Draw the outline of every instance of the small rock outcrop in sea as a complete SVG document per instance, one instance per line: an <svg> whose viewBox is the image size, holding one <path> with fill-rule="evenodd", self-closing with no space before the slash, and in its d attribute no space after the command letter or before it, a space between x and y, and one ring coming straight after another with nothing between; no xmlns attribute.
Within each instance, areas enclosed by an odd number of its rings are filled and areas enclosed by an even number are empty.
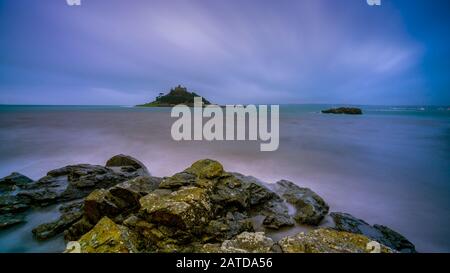
<svg viewBox="0 0 450 273"><path fill-rule="evenodd" d="M360 108L350 107L342 107L338 108L334 108L320 111L325 114L346 114L355 115L359 115L363 114L362 110Z"/></svg>
<svg viewBox="0 0 450 273"><path fill-rule="evenodd" d="M341 231L351 232L352 233L364 235L387 246L400 252L412 253L416 252L414 245L403 236L395 231L385 226L381 225L376 225L372 226L367 223L363 220L357 218L349 214L345 213L335 212L331 212L330 216L333 220L335 225L334 229Z"/></svg>
<svg viewBox="0 0 450 273"><path fill-rule="evenodd" d="M315 228L327 214L329 207L321 197L308 188L302 188L291 182L284 180L270 186L253 177L226 171L219 162L208 159L198 161L179 173L164 178L152 177L142 163L128 156L119 155L109 159L105 167L85 164L69 166L51 171L44 177L35 182L25 183L23 187L0 194L0 228L10 228L24 221L27 208L58 204L60 216L56 221L41 224L32 230L36 239L45 240L63 233L66 241L78 241L81 252L90 253L181 252L230 253L309 252L370 252L367 244L373 240L380 243L382 252L414 250L414 246L404 237L384 226L371 226L363 221L345 214L332 213L331 217L335 222L334 229ZM264 233L268 230L289 228L295 225L294 219L300 224L306 224L315 230L283 238L277 242ZM287 204L291 204L295 211L289 212Z"/></svg>
<svg viewBox="0 0 450 273"><path fill-rule="evenodd" d="M176 87L171 89L168 94L164 95L164 93L160 93L158 97L154 101L140 105L136 105L139 107L172 107L179 104L183 104L189 106L194 106L194 97L201 97L194 92L190 92L184 87L179 85ZM202 98L203 104L206 105L212 104L207 100Z"/></svg>

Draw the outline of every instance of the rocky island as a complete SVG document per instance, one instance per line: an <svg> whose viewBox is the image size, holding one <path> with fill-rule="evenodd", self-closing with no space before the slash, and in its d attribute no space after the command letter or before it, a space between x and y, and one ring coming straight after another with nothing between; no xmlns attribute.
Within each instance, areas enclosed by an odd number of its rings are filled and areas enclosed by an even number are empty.
<svg viewBox="0 0 450 273"><path fill-rule="evenodd" d="M172 107L179 104L182 104L193 107L194 103L194 98L197 97L201 97L201 96L193 92L189 92L186 87L179 85L176 87L171 89L168 94L164 95L164 93L160 93L158 97L153 101L145 104L137 105L137 107ZM203 104L206 105L212 104L207 100L202 98Z"/></svg>
<svg viewBox="0 0 450 273"><path fill-rule="evenodd" d="M82 164L68 166L48 172L46 176L35 182L17 172L0 180L0 228L14 229L24 222L26 213L33 213L31 209L57 205L61 216L54 222L40 224L32 230L36 240L46 240L62 233L68 245L66 252L76 251L72 246L79 245L78 251L85 253L191 252L212 253L267 253L271 252L286 253L363 253L372 251L369 243L377 242L380 251L389 253L402 252L415 252L415 246L403 236L386 226L369 224L349 214L330 211L329 205L320 196L310 189L301 187L290 181L282 180L272 184L265 183L252 176L226 171L219 162L209 159L199 160L184 170L169 177L154 177L138 159L124 155L117 155L107 161L105 166ZM311 231L298 233L275 240L266 232L280 229L289 230L296 225L307 225ZM327 226L322 225L326 217L333 223ZM288 210L288 205L295 210Z"/></svg>
<svg viewBox="0 0 450 273"><path fill-rule="evenodd" d="M326 110L322 110L321 112L325 114L341 114L358 115L362 115L363 113L361 109L360 108L350 107L341 107L339 108L333 108Z"/></svg>

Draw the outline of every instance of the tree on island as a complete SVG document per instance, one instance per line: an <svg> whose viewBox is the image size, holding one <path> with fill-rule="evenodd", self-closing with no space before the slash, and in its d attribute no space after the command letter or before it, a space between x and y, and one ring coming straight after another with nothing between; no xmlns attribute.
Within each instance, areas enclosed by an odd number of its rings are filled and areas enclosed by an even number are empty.
<svg viewBox="0 0 450 273"><path fill-rule="evenodd" d="M194 104L194 97L202 97L194 92L189 92L187 88L179 85L170 89L168 94L164 96L164 93L160 93L153 102L148 103L137 106L150 107L169 107L174 106L180 104L184 104L190 106ZM201 99L205 105L212 104L204 98Z"/></svg>

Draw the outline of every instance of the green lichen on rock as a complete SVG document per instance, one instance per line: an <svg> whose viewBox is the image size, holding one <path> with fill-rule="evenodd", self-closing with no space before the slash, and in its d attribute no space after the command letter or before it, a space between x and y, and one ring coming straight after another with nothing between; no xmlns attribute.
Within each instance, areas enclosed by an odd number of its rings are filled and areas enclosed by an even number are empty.
<svg viewBox="0 0 450 273"><path fill-rule="evenodd" d="M389 247L398 251L406 253L412 253L416 252L415 247L411 242L402 235L395 231L385 226L381 225L374 225L372 226L363 220L355 217L347 213L335 212L330 213L330 218L333 220L334 224L333 228L340 231L344 231L364 235Z"/></svg>
<svg viewBox="0 0 450 273"><path fill-rule="evenodd" d="M150 222L157 223L168 226L186 229L206 225L210 218L211 214L211 205L206 190L198 187L185 187L169 194L151 193L140 199L141 208L140 213L144 218Z"/></svg>
<svg viewBox="0 0 450 273"><path fill-rule="evenodd" d="M377 225L372 226L361 220L344 213L331 213L330 218L334 220L333 229L319 229L287 237L275 242L261 231L293 226L296 219L299 224L318 225L328 213L329 207L321 197L308 188L301 188L295 183L283 180L272 186L253 177L225 171L221 163L210 159L196 161L183 171L166 178L151 177L141 162L128 156L119 155L109 159L106 167L84 164L72 165L51 171L45 177L17 188L18 194L13 196L8 192L0 195L0 228L14 225L25 221L24 210L34 206L46 206L50 204L61 204L61 217L56 221L40 225L32 231L38 239L47 239L63 232L66 241L74 241L80 244L82 252L92 253L127 252L154 253L158 252L252 253L287 252L326 253L330 252L357 253L371 252L370 243L380 247L380 252L415 252L414 245L401 235L388 227ZM292 204L295 210L288 210L288 203Z"/></svg>
<svg viewBox="0 0 450 273"><path fill-rule="evenodd" d="M191 167L186 170L186 172L195 174L196 175L200 178L204 178L209 179L221 176L223 174L224 170L222 165L218 162L214 160L208 159L203 159L205 160L200 160L191 165Z"/></svg>
<svg viewBox="0 0 450 273"><path fill-rule="evenodd" d="M82 253L133 253L137 252L135 235L130 230L123 226L118 225L108 218L104 216L91 231L82 236L80 240L78 241L80 245Z"/></svg>
<svg viewBox="0 0 450 273"><path fill-rule="evenodd" d="M224 253L269 253L273 252L272 250L274 243L272 239L265 236L264 232L258 232L254 233L248 232L243 232L231 240L227 240L223 242L221 246L220 251Z"/></svg>
<svg viewBox="0 0 450 273"><path fill-rule="evenodd" d="M222 165L218 162L214 160L208 159L203 159L205 160L200 160L191 165L190 167L185 170L170 177L164 179L160 184L160 188L171 189L175 189L184 186L196 186L204 188L210 188L216 183L218 178L222 177L224 174L224 170Z"/></svg>
<svg viewBox="0 0 450 273"><path fill-rule="evenodd" d="M284 253L369 253L373 249L367 246L372 240L365 236L358 234L344 232L328 229L317 229L307 232L309 233L300 233L296 235L283 238L278 243ZM380 244L380 252L385 253L393 253L395 251L385 246Z"/></svg>

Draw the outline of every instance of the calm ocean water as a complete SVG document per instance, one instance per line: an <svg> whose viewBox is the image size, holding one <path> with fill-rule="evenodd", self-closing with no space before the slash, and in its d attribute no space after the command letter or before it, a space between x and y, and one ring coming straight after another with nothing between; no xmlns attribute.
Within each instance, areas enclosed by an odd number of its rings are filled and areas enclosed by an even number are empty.
<svg viewBox="0 0 450 273"><path fill-rule="evenodd" d="M112 106L0 106L0 177L5 176L16 170L36 180L52 169L75 163L104 164L107 159L118 153L129 154L143 161L154 176L167 176L184 169L196 160L204 158L216 159L223 163L225 169L255 176L266 182L272 183L282 179L292 180L299 185L309 187L322 196L330 205L332 211L348 212L371 223L387 225L403 234L414 243L419 251L436 252L450 252L450 113L449 107L412 107L362 106L365 114L361 116L340 116L319 114L320 110L329 105L285 105L281 107L280 132L280 149L275 152L259 152L259 142L176 142L171 139L170 130L173 121L170 117L170 109L156 108L139 108ZM0 231L0 252L61 251L64 246L61 236L46 243L34 242L30 230L39 223L54 219L58 215L50 208L28 216L28 223L17 228Z"/></svg>

